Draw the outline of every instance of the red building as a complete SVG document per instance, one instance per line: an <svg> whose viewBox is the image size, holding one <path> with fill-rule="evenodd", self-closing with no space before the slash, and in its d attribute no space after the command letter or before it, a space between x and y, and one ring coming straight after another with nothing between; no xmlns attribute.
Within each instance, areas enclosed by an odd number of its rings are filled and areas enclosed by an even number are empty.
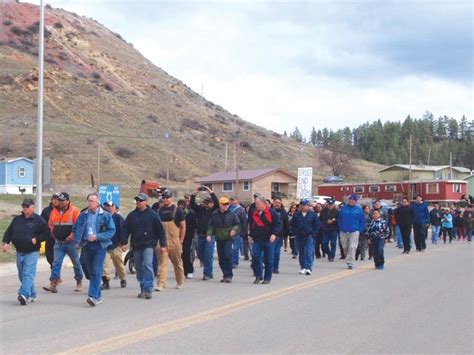
<svg viewBox="0 0 474 355"><path fill-rule="evenodd" d="M436 180L416 180L397 182L356 183L344 184L322 184L318 186L318 195L333 196L340 201L345 201L349 195L354 193L363 198L394 200L400 200L403 196L412 199L418 194L422 195L424 200L428 202L439 202L443 203L460 201L461 197L467 193L467 182L462 180Z"/></svg>

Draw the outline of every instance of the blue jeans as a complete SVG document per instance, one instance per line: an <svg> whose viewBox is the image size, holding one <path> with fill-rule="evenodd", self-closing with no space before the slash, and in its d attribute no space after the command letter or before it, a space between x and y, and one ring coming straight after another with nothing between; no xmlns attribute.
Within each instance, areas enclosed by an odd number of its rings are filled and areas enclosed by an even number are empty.
<svg viewBox="0 0 474 355"><path fill-rule="evenodd" d="M323 249L328 256L328 259L334 259L337 248L337 239L338 235L337 230L333 230L335 231L324 231L323 234Z"/></svg>
<svg viewBox="0 0 474 355"><path fill-rule="evenodd" d="M298 251L300 268L303 269L312 270L314 258L314 239L310 236L304 237L296 236L296 243Z"/></svg>
<svg viewBox="0 0 474 355"><path fill-rule="evenodd" d="M273 265L274 254L275 242L271 243L268 241L254 241L252 248L252 268L257 279L261 280L263 271L262 268L262 252L263 254L263 261L265 268L263 279L267 281L270 281L272 277Z"/></svg>
<svg viewBox="0 0 474 355"><path fill-rule="evenodd" d="M154 273L153 266L153 260L155 252L155 248L144 248L146 249L133 250L136 270L136 276L139 283L141 292L152 292L153 290Z"/></svg>
<svg viewBox="0 0 474 355"><path fill-rule="evenodd" d="M82 280L83 276L82 268L80 263L79 252L76 247L74 242L67 243L63 241L56 240L54 247L54 258L50 280L51 281L60 279L61 275L61 270L63 261L66 254L68 255L70 259L73 264L74 270L74 277L77 281Z"/></svg>
<svg viewBox="0 0 474 355"><path fill-rule="evenodd" d="M214 235L209 243L206 239L206 236L198 235L198 248L202 258L204 268L203 269L203 275L212 278L213 276L213 263L214 253L215 239Z"/></svg>
<svg viewBox="0 0 474 355"><path fill-rule="evenodd" d="M88 296L97 300L101 299L101 281L104 262L107 251L107 248L102 248L99 242L92 243L87 243L83 248L84 258L86 265L90 278L89 285Z"/></svg>
<svg viewBox="0 0 474 355"><path fill-rule="evenodd" d="M472 228L467 228L466 230L466 234L469 242L473 241L472 240L473 230Z"/></svg>
<svg viewBox="0 0 474 355"><path fill-rule="evenodd" d="M233 242L232 255L232 266L237 266L239 263L239 253L241 249L242 239L240 235L236 235Z"/></svg>
<svg viewBox="0 0 474 355"><path fill-rule="evenodd" d="M280 259L281 249L283 245L283 238L281 237L277 237L274 243L275 245L274 257L273 264L273 271L278 271L279 269L279 263Z"/></svg>
<svg viewBox="0 0 474 355"><path fill-rule="evenodd" d="M35 280L37 263L39 255L39 252L23 253L17 251L16 257L16 261L17 265L18 275L21 285L18 291L18 295L23 295L25 298L36 297Z"/></svg>
<svg viewBox="0 0 474 355"><path fill-rule="evenodd" d="M248 261L249 253L249 244L248 237L241 237L242 241L241 246L241 253Z"/></svg>
<svg viewBox="0 0 474 355"><path fill-rule="evenodd" d="M403 245L403 239L401 234L400 229L398 225L397 224L395 228L395 232L397 247L401 249L401 248L405 247Z"/></svg>
<svg viewBox="0 0 474 355"><path fill-rule="evenodd" d="M375 239L371 239L371 243L370 246L375 266L376 267L383 266L384 264L384 248L385 240L382 238L373 238Z"/></svg>
<svg viewBox="0 0 474 355"><path fill-rule="evenodd" d="M432 244L437 244L437 243L439 239L441 227L440 225L432 225Z"/></svg>
<svg viewBox="0 0 474 355"><path fill-rule="evenodd" d="M232 278L233 276L232 268L233 246L234 242L231 238L230 240L217 240L216 242L219 265L223 273L223 278Z"/></svg>

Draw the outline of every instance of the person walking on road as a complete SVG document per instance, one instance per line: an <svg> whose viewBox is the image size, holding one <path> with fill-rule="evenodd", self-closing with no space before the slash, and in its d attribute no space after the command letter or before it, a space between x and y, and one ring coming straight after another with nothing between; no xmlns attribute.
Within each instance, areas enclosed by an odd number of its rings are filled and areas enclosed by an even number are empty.
<svg viewBox="0 0 474 355"><path fill-rule="evenodd" d="M419 253L426 249L426 232L430 222L430 216L428 208L426 204L423 200L421 195L417 195L415 201L415 202L412 206L415 216L413 223L413 227L414 237L416 249Z"/></svg>
<svg viewBox="0 0 474 355"><path fill-rule="evenodd" d="M162 195L164 205L159 208L158 212L161 222L163 225L167 242L167 248L162 250L161 248L156 249L159 262L158 273L158 281L157 290L162 291L167 288L169 259L173 265L176 281L176 288L180 289L184 287L185 277L182 256L182 247L186 233L186 226L185 217L182 209L173 204L172 195L170 191L166 190Z"/></svg>
<svg viewBox="0 0 474 355"><path fill-rule="evenodd" d="M254 284L269 284L272 278L273 264L275 241L281 230L281 222L276 212L267 206L265 198L260 194L255 197L255 207L249 215L249 237L251 238L252 250L252 267L255 277ZM265 268L263 273L261 257L263 253L263 261Z"/></svg>
<svg viewBox="0 0 474 355"><path fill-rule="evenodd" d="M135 198L136 204L136 208L128 214L125 221L126 235L125 243L123 249L124 252L130 235L130 245L132 249L135 262L137 280L140 286L140 292L137 297L143 299L152 299L154 275L153 261L158 241L162 250L167 247L163 226L157 213L150 208L147 204L148 196L143 193L139 193Z"/></svg>
<svg viewBox="0 0 474 355"><path fill-rule="evenodd" d="M64 258L67 253L73 265L76 284L75 292L80 292L82 288L83 270L80 262L79 251L79 240L74 238L72 230L74 224L79 216L80 212L78 208L72 205L68 192L61 192L58 197L58 207L52 210L48 224L51 230L52 236L55 240L53 265L51 270L50 285L42 288L46 291L57 293L57 287L61 282L61 270Z"/></svg>
<svg viewBox="0 0 474 355"><path fill-rule="evenodd" d="M338 218L338 223L340 230L340 238L346 259L346 263L349 270L354 268L355 253L357 248L360 233L364 231L365 227L365 218L364 213L361 207L357 205L358 196L355 194L351 194L348 200L348 203L341 208Z"/></svg>
<svg viewBox="0 0 474 355"><path fill-rule="evenodd" d="M57 199L60 194L58 193L54 193L51 197L50 204L46 207L45 207L41 213L41 217L48 223L51 213L53 209L58 207L58 199ZM54 238L50 235L48 239L45 242L45 254L47 262L50 264L50 268L52 268L53 263L54 259L54 246L55 242Z"/></svg>
<svg viewBox="0 0 474 355"><path fill-rule="evenodd" d="M195 236L197 224L196 215L193 209L191 209L185 200L179 200L177 204L178 208L182 210L185 218L186 230L183 246L182 258L185 277L187 279L192 279L194 275L194 271L193 260L194 260L192 247Z"/></svg>
<svg viewBox="0 0 474 355"><path fill-rule="evenodd" d="M239 234L240 221L236 214L230 211L229 208L230 200L226 197L221 197L219 200L219 208L212 213L209 223L207 234L207 242L211 241L212 237L215 236L218 256L219 265L223 273L223 277L220 282L227 283L231 283L233 278L232 263L232 254L234 239Z"/></svg>
<svg viewBox="0 0 474 355"><path fill-rule="evenodd" d="M73 227L73 233L76 241L83 249L85 263L90 277L87 302L90 306L94 307L102 303L101 290L101 280L105 258L108 246L113 244L111 240L116 231L115 224L111 215L100 206L99 198L98 194L94 192L87 195L87 209L81 213Z"/></svg>
<svg viewBox="0 0 474 355"><path fill-rule="evenodd" d="M244 209L239 203L237 196L230 196L230 202L229 211L235 213L239 220L240 224L239 231L234 239L232 254L232 267L237 268L239 264L239 252L243 255L248 255L248 240L244 240L248 238L247 232L248 226L247 214Z"/></svg>
<svg viewBox="0 0 474 355"><path fill-rule="evenodd" d="M412 207L410 206L407 198L403 198L401 206L398 207L395 212L396 218L400 231L403 241L403 247L404 249L403 254L409 254L411 247L410 235L411 233L413 223L415 219L415 213Z"/></svg>
<svg viewBox="0 0 474 355"><path fill-rule="evenodd" d="M305 198L301 203L302 209L295 214L292 220L292 229L296 237L296 244L298 249L300 269L300 274L305 275L311 275L314 261L314 241L319 230L319 219L313 209L309 200Z"/></svg>
<svg viewBox="0 0 474 355"><path fill-rule="evenodd" d="M16 263L19 279L21 283L18 293L18 300L21 305L25 305L29 302L34 302L37 295L35 285L36 270L41 242L49 238L50 232L46 221L34 211L35 204L32 199L24 199L22 203L22 213L14 218L5 232L3 239L3 253L9 252L11 242L16 247Z"/></svg>
<svg viewBox="0 0 474 355"><path fill-rule="evenodd" d="M436 245L439 239L441 228L442 212L439 208L439 204L435 203L433 208L430 212L430 221L432 228L432 244Z"/></svg>
<svg viewBox="0 0 474 355"><path fill-rule="evenodd" d="M272 274L279 274L279 270L281 250L284 240L287 236L289 232L289 228L288 215L283 205L281 198L275 198L273 201L273 208L279 217L282 227L280 233L277 237L275 244L275 252L273 265L273 269Z"/></svg>
<svg viewBox="0 0 474 355"><path fill-rule="evenodd" d="M328 257L328 262L333 262L337 248L338 232L338 220L339 210L335 206L335 200L331 199L327 201L327 206L323 210L321 214L320 219L322 223L323 235L323 248Z"/></svg>
<svg viewBox="0 0 474 355"><path fill-rule="evenodd" d="M376 269L383 270L384 266L384 246L386 238L388 238L390 231L387 221L382 218L379 210L374 210L372 213L372 220L368 227L368 240L369 246L372 250L372 254L375 266Z"/></svg>

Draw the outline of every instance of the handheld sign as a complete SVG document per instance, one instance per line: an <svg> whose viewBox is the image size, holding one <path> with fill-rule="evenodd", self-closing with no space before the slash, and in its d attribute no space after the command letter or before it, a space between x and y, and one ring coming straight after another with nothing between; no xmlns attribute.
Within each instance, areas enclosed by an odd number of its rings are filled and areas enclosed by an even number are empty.
<svg viewBox="0 0 474 355"><path fill-rule="evenodd" d="M99 185L99 196L100 204L102 205L107 202L112 201L119 209L120 205L120 186L118 185L106 184L103 184Z"/></svg>
<svg viewBox="0 0 474 355"><path fill-rule="evenodd" d="M300 199L311 198L312 194L312 184L313 168L311 167L306 167L302 168L298 168L297 191L297 198Z"/></svg>

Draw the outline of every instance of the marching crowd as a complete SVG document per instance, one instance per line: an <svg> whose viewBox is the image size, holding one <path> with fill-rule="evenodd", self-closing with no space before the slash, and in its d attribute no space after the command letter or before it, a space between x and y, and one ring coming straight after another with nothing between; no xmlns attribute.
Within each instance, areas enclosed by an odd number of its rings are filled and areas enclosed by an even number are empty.
<svg viewBox="0 0 474 355"><path fill-rule="evenodd" d="M69 194L65 192L53 194L50 205L39 215L35 213L35 202L29 198L22 201L22 213L14 218L4 234L3 251L8 252L11 243L15 245L18 274L21 283L17 299L21 305L36 301L35 276L41 242L45 241L46 259L51 266L50 283L42 289L55 294L62 282L61 271L64 258L67 254L74 266L75 292L82 291L84 277L90 280L87 302L91 307L102 303L102 291L110 288L112 263L122 288L127 287L127 276L122 254L127 251L133 255L140 291L137 298L151 299L154 290L163 292L168 286L168 265L170 260L173 265L177 289L183 288L186 280L194 277L194 257L196 253L203 269L202 281L207 281L214 278L214 251L217 250L218 263L222 273L221 283L232 283L234 269L238 267L241 256L251 261L255 284L270 284L273 274L279 274L280 255L282 247L286 251L290 248L293 259L298 259L300 274L309 276L313 273L314 259L327 258L327 262L334 262L338 246L341 259L345 260L348 269L353 269L357 259L365 260L367 250L369 259L373 259L376 270L384 269L384 244L394 241L404 254L410 253L412 232L416 251L425 251L429 225L432 230L432 243L467 239L471 244L474 222L472 206L468 205L463 209L442 208L436 203L430 211L419 194L412 204L405 198L394 208L384 209L378 200L371 206L359 206L357 194L350 195L346 204L339 204L333 199L328 199L326 204L313 204L305 198L297 204L292 203L286 211L280 198L271 201L258 193L253 194L254 202L244 208L235 196L218 198L208 187L200 187L174 204L172 192L165 190L159 201L150 206L149 196L140 192L135 198L136 207L124 218L112 200L101 205L97 192L87 195L87 207L81 211L71 203ZM200 192L206 193L205 197L198 200L195 196Z"/></svg>

